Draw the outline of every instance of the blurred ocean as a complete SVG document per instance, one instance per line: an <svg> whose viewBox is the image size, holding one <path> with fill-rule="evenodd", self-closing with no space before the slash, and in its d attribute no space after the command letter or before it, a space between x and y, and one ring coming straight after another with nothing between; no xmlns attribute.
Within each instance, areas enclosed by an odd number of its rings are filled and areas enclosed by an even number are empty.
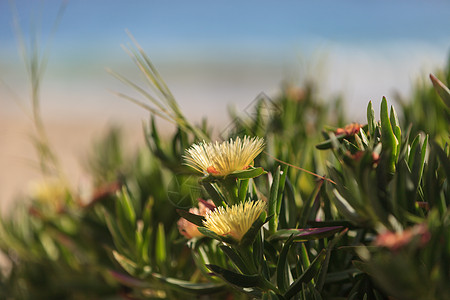
<svg viewBox="0 0 450 300"><path fill-rule="evenodd" d="M133 93L131 89L124 86L104 70L108 68L139 81L138 72L120 45L131 43L124 29L129 30L143 47L158 69L188 117L196 122L207 116L218 129L228 123L227 111L230 104L242 110L261 92L274 97L284 81L300 84L306 77L318 80L323 100L343 93L351 120L364 122L367 102L372 100L376 109L384 95L391 99L395 91L407 97L415 80L428 80L429 73L447 63L450 47L450 1L380 1L364 4L359 1L322 1L315 3L304 1L188 1L149 1L87 0L69 1L56 33L50 38L51 29L61 1L17 1L0 1L0 185L0 201L11 198L15 190L21 190L24 182L36 175L25 172L35 158L31 144L27 141L31 123L27 115L30 108L27 75L20 53L17 49L17 36L13 29L15 14L28 43L33 32L38 32L40 45L49 51L49 61L42 81L41 110L53 142L68 162L70 170L79 168L75 160L83 156L92 140L111 123L121 124L134 145L142 142L142 122L148 119L148 113L135 105L114 95L113 92ZM79 169L74 174L75 181L84 176Z"/></svg>

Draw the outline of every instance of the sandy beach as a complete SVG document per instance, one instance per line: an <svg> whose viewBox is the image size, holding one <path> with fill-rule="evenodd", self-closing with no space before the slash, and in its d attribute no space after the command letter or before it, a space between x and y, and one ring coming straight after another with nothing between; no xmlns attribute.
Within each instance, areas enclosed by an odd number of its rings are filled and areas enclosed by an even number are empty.
<svg viewBox="0 0 450 300"><path fill-rule="evenodd" d="M42 178L38 164L38 158L30 137L33 131L33 124L25 117L3 117L0 120L0 203L2 210L8 210L13 202L18 200L27 193L27 189L31 183ZM94 140L104 134L112 123L111 121L97 120L87 117L82 119L52 120L45 120L46 129L50 143L56 154L65 173L75 186L90 179L83 169L81 162L85 159L91 148ZM130 122L126 124L120 124L124 134L124 146L129 152L145 144L140 122Z"/></svg>

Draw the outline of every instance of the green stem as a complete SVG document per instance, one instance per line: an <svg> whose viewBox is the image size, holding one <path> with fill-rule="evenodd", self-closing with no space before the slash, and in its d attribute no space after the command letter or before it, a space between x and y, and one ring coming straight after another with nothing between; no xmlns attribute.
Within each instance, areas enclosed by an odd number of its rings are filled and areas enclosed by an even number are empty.
<svg viewBox="0 0 450 300"><path fill-rule="evenodd" d="M264 276L260 276L261 283L266 290L271 290L277 294L280 295L282 294L278 288L271 282L264 278Z"/></svg>
<svg viewBox="0 0 450 300"><path fill-rule="evenodd" d="M256 274L258 273L258 269L255 264L254 259L253 253L251 247L249 246L241 247L243 246L238 246L237 249L248 269L251 274Z"/></svg>
<svg viewBox="0 0 450 300"><path fill-rule="evenodd" d="M259 274L258 268L255 262L253 252L251 246L247 246L243 247L239 246L236 249L239 253L250 273L251 274L257 274L259 277L259 287L263 288L265 290L271 290L276 293L276 294L281 295L281 293L279 289L271 282L264 277L260 272Z"/></svg>
<svg viewBox="0 0 450 300"><path fill-rule="evenodd" d="M249 183L249 179L239 180L239 202L244 202L246 199Z"/></svg>
<svg viewBox="0 0 450 300"><path fill-rule="evenodd" d="M238 191L239 191L237 179L235 178L225 178L218 181L218 184L226 198L226 202L230 205L236 204L239 203Z"/></svg>

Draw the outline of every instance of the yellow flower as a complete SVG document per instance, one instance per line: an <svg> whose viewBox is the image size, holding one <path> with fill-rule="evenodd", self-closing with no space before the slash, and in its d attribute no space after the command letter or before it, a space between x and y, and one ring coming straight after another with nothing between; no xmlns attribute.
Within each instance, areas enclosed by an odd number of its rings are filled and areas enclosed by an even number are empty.
<svg viewBox="0 0 450 300"><path fill-rule="evenodd" d="M238 136L235 140L231 139L222 143L207 143L204 141L198 144L195 144L186 150L185 160L185 164L204 174L210 174L216 176L226 176L233 172L247 169L252 163L255 158L260 154L264 147L264 139L257 137L252 138L245 136L242 141Z"/></svg>
<svg viewBox="0 0 450 300"><path fill-rule="evenodd" d="M203 223L206 228L214 232L218 235L224 236L227 235L231 235L235 240L240 241L254 223L264 211L266 207L266 203L262 200L252 201L244 202L231 206L219 207L212 211L207 212Z"/></svg>
<svg viewBox="0 0 450 300"><path fill-rule="evenodd" d="M30 197L40 206L49 209L53 212L58 212L62 210L68 197L69 193L67 186L63 180L56 178L51 179L47 179L41 182L35 182L30 185Z"/></svg>

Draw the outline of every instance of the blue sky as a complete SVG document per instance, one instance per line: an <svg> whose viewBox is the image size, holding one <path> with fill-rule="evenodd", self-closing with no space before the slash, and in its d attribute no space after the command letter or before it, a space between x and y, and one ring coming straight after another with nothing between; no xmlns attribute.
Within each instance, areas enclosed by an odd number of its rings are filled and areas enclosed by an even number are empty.
<svg viewBox="0 0 450 300"><path fill-rule="evenodd" d="M380 98L395 88L404 93L417 74L428 76L427 72L444 64L450 48L450 1L263 1L216 1L198 0L194 1L152 0L71 0L68 4L59 27L52 41L51 54L46 83L54 89L47 98L61 98L60 94L77 96L90 109L102 106L108 90L118 85L104 71L105 66L120 70L131 63L119 45L130 43L124 29L129 30L143 46L160 69L182 104L189 108L193 102L210 105L211 113L217 113L231 103L250 101L260 92L272 92L291 74L298 75L300 55L305 60L322 55L328 57L327 73L328 79L326 87L333 91L341 90L347 93L349 103L357 103L355 111L363 111L368 100ZM11 1L0 0L0 68L0 78L14 86L20 75L15 73L21 64L12 27ZM27 35L31 24L38 24L43 44L48 41L47 37L61 2L56 0L38 1L16 0L12 3L16 7L22 29ZM49 100L57 112L64 111L64 100ZM81 95L82 90L87 91L89 95Z"/></svg>
<svg viewBox="0 0 450 300"><path fill-rule="evenodd" d="M102 45L106 49L115 43L120 44L124 39L124 29L129 29L143 44L166 43L171 45L208 44L212 45L256 43L279 44L284 46L293 43L306 42L311 38L353 43L368 42L384 42L394 40L416 40L432 43L448 42L450 38L450 1L444 1L261 1L216 1L196 0L192 1L118 0L70 0L55 39L56 47L64 45L81 49L91 44ZM41 19L43 32L48 32L61 2L56 0L41 1L15 0L22 28L29 28L30 20ZM14 34L11 29L12 20L11 16L10 1L2 0L0 4L0 41L14 44Z"/></svg>

